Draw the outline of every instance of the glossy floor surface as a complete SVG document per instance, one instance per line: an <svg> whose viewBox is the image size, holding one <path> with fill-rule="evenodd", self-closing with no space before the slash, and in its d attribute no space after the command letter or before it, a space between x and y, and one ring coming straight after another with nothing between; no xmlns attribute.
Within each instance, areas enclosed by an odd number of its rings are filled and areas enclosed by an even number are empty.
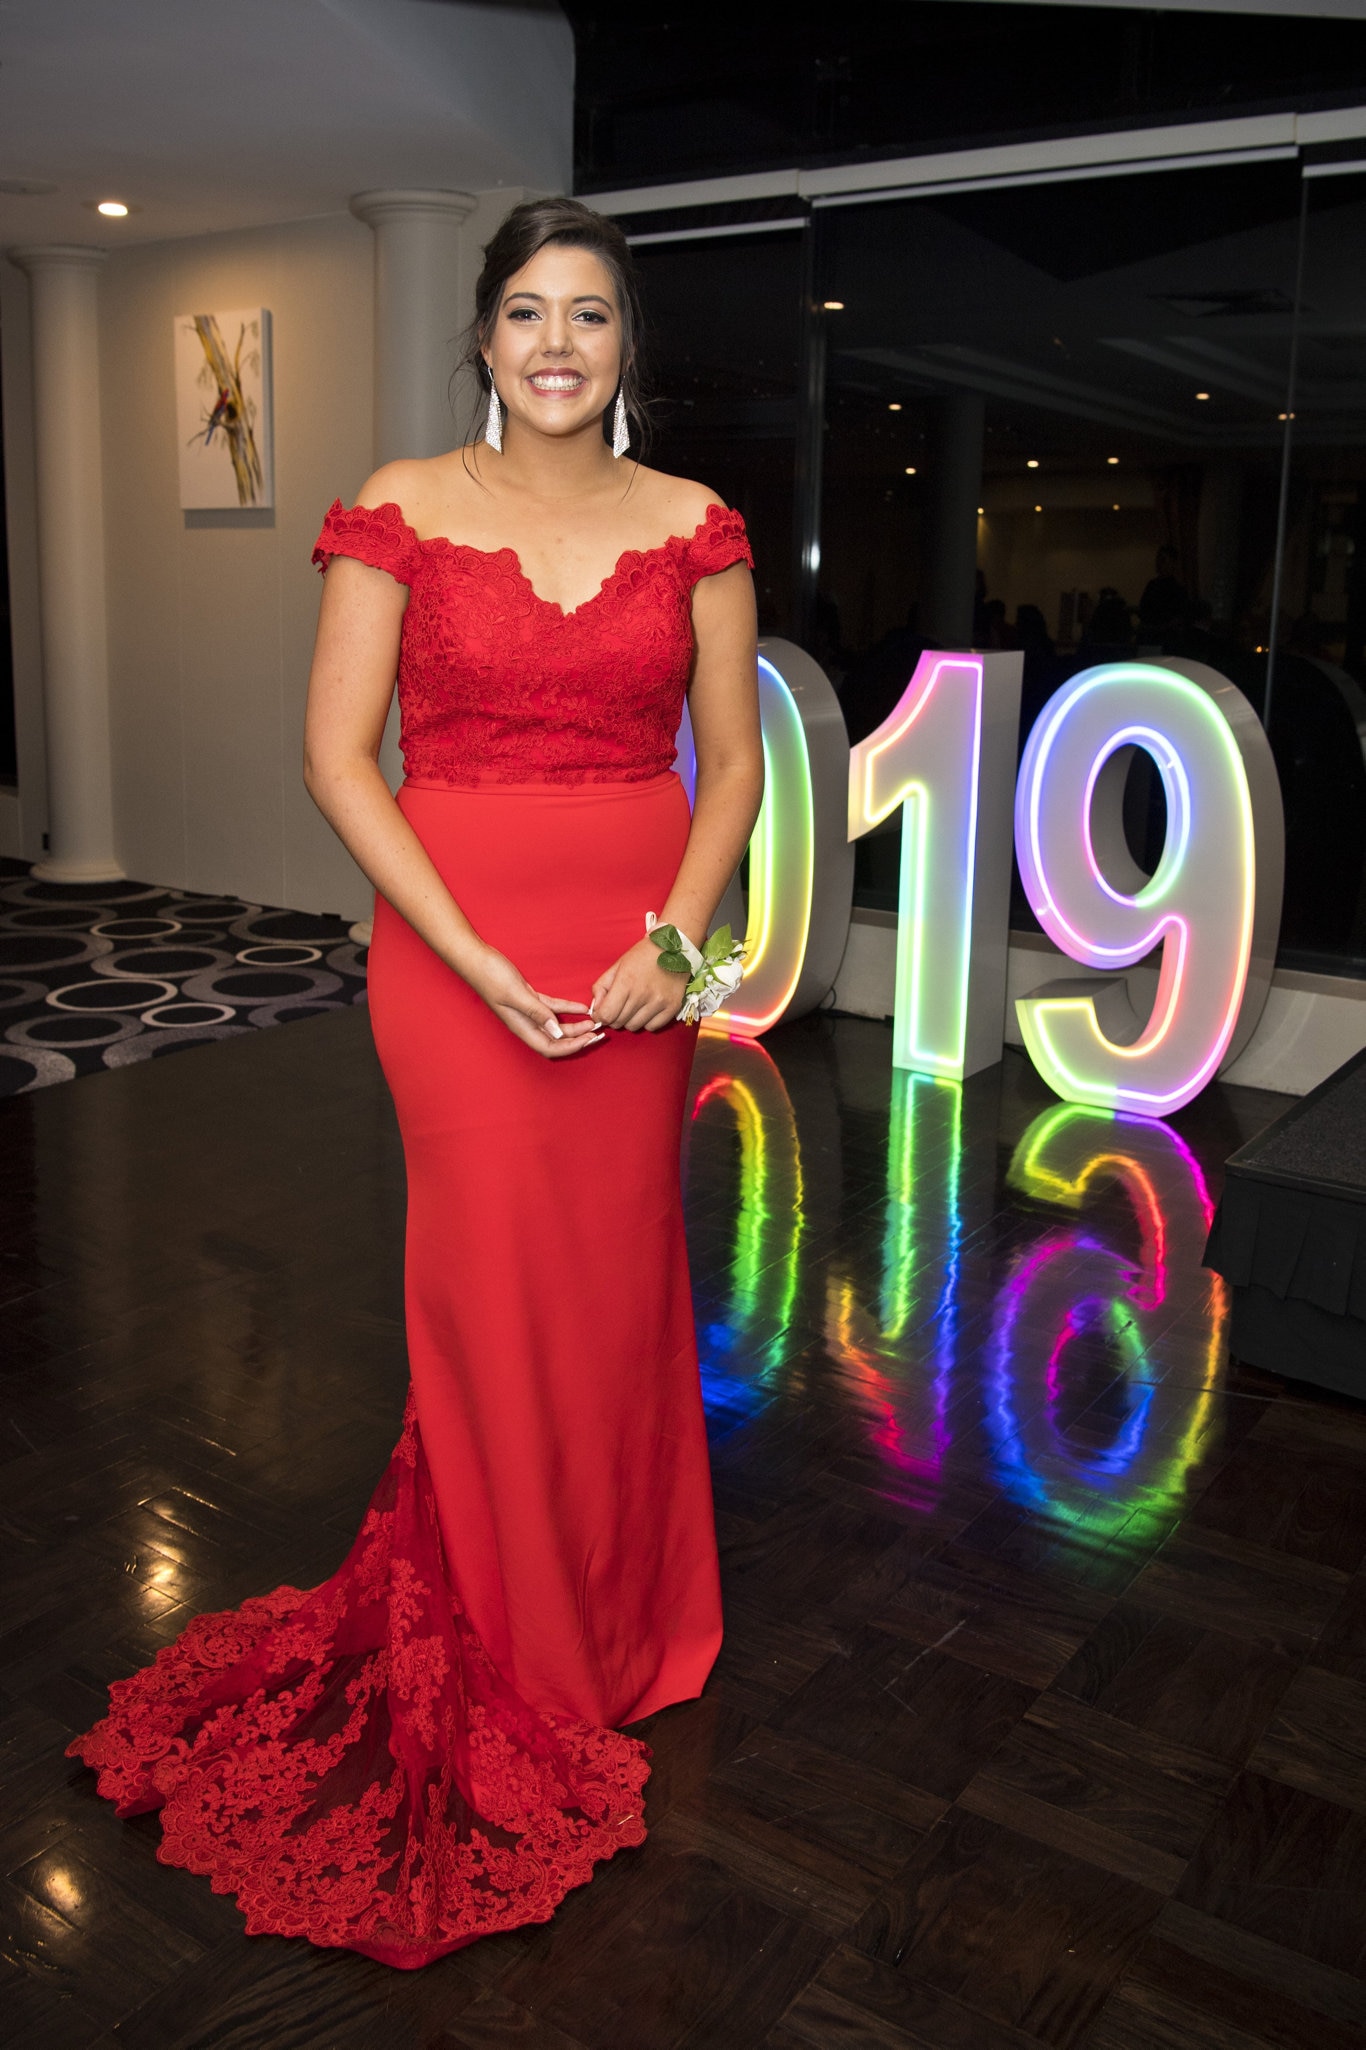
<svg viewBox="0 0 1366 2050"><path fill-rule="evenodd" d="M330 1571L345 1549L396 1433L405 1378L400 1285L402 1161L361 1011L0 1103L3 1408L3 2025L10 2045L429 2050L514 2043L526 2050L724 2050L920 2045L925 2050L1345 2050L1366 2036L1366 1413L1226 1363L1222 1288L1198 1264L1221 1161L1284 1100L1217 1089L1168 1127L1061 1108L1016 1055L962 1088L891 1073L884 1026L811 1020L756 1046L703 1041L688 1145L689 1212L726 1581L728 1642L704 1701L654 1717L649 1844L617 1858L547 1926L489 1940L413 1976L276 1938L245 1939L233 1904L156 1861L156 1821L118 1822L62 1747L101 1711L105 1681L148 1660L194 1611Z"/></svg>

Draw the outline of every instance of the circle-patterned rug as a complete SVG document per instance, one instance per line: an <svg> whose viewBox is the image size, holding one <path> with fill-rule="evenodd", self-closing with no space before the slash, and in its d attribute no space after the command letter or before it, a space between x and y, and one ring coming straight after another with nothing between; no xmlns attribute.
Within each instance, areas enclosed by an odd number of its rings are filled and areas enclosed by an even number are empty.
<svg viewBox="0 0 1366 2050"><path fill-rule="evenodd" d="M37 881L24 863L0 859L0 1095L16 1094L104 1068L113 1068L242 1034L256 1028L305 1020L365 1001L365 950L351 942L346 921L131 882L73 886Z"/></svg>

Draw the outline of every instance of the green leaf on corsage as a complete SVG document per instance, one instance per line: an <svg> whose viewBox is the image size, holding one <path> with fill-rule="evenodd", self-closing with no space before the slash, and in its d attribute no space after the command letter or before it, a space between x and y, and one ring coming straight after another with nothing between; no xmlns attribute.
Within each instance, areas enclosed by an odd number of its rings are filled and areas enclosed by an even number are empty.
<svg viewBox="0 0 1366 2050"><path fill-rule="evenodd" d="M734 944L731 925L725 924L706 939L702 951L706 960L713 962L720 960L731 952Z"/></svg>
<svg viewBox="0 0 1366 2050"><path fill-rule="evenodd" d="M687 964L681 953L681 937L676 927L671 924L658 924L649 932L649 937L662 953L678 956L682 963L682 969L686 970ZM672 972L682 972L673 968L672 963L665 962Z"/></svg>
<svg viewBox="0 0 1366 2050"><path fill-rule="evenodd" d="M659 965L668 972L688 976L692 973L689 962L681 953L674 951L662 951L659 958Z"/></svg>

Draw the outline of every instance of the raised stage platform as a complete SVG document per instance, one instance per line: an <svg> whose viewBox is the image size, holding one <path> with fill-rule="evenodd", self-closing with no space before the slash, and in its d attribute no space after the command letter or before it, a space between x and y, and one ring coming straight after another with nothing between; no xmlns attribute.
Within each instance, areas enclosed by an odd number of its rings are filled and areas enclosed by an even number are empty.
<svg viewBox="0 0 1366 2050"><path fill-rule="evenodd" d="M1232 1356L1248 1364L1366 1400L1366 1053L1366 1048L1227 1160L1225 1190L1206 1247L1205 1264L1224 1276L1234 1292L1228 1347Z"/></svg>

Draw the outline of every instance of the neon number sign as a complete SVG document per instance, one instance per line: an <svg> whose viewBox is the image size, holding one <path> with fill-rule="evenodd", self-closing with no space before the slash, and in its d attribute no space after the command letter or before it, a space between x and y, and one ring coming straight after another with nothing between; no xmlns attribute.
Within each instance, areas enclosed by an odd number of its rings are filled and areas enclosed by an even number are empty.
<svg viewBox="0 0 1366 2050"><path fill-rule="evenodd" d="M853 859L841 828L848 747L840 705L825 674L810 656L789 641L764 641L759 654L759 696L765 760L766 792L749 848L748 918L732 921L745 926L748 951L745 978L734 1004L715 1013L711 1028L756 1038L784 1016L799 1017L819 1003L833 985L845 949L852 901Z"/></svg>
<svg viewBox="0 0 1366 2050"><path fill-rule="evenodd" d="M1070 961L1101 973L1042 985L1015 1005L1026 1047L1044 1079L1066 1101L1154 1116L1176 1111L1243 1050L1260 1017L1272 974L1284 866L1280 796L1268 744L1250 704L1228 680L1198 663L1107 664L1071 679L1046 706L1030 735L1014 797L1015 845L1024 886L1045 933ZM747 933L747 976L732 1006L715 1014L709 1028L748 1039L811 1009L833 988L850 937L852 842L903 810L894 992L893 1065L956 1080L994 1063L1002 1052L1009 932L1010 791L1020 691L1019 655L925 652L890 718L851 751L836 696L818 665L793 643L760 644L759 691L767 783L750 849L748 906L735 879L716 917ZM1121 813L1125 778L1135 748L1152 754L1165 788L1169 827L1158 870L1146 878L1126 850ZM1125 973L1160 948L1161 966L1146 1022L1133 1009ZM676 767L691 787L695 761L685 712Z"/></svg>
<svg viewBox="0 0 1366 2050"><path fill-rule="evenodd" d="M1067 1101L1162 1116L1183 1106L1243 1048L1256 1026L1270 983L1280 911L1283 843L1279 793L1268 743L1248 701L1226 679L1201 664L1124 662L1082 672L1045 706L1025 748L1016 795L1016 848L1024 887L1043 930L1068 957L1108 975L1046 984L1016 1003L1026 1047L1043 1078ZM1135 747L1148 750L1160 772L1167 803L1167 837L1157 870L1145 878L1124 845L1121 809L1125 776ZM1134 1014L1123 974L1161 945L1156 997L1145 1023Z"/></svg>
<svg viewBox="0 0 1366 2050"><path fill-rule="evenodd" d="M850 752L848 838L857 839L903 807L892 1058L894 1066L959 1079L1000 1059L1006 982L1010 869L1009 794L1014 765L1022 660L1019 655L954 655L926 652L889 719Z"/></svg>
<svg viewBox="0 0 1366 2050"><path fill-rule="evenodd" d="M779 639L760 643L758 679L766 790L749 847L748 901L734 879L716 913L715 924L730 923L748 942L745 977L735 1005L713 1013L705 1029L756 1039L784 1017L797 1018L818 1004L834 983L846 945L852 901L853 861L843 824L849 746L838 701L822 669L799 646ZM674 766L691 794L695 779L695 749L686 708Z"/></svg>

